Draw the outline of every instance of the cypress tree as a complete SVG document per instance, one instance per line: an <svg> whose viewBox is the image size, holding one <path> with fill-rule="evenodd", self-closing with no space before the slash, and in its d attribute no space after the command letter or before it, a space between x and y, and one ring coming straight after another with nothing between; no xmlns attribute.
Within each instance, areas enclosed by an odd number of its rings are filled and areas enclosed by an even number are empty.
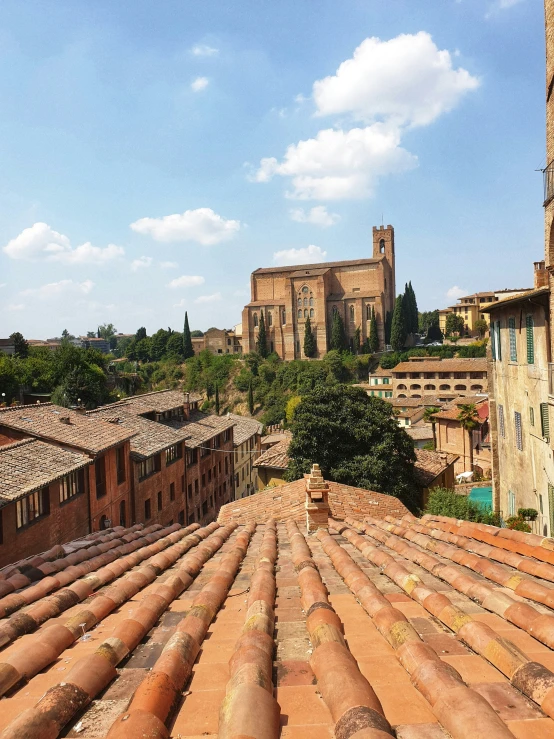
<svg viewBox="0 0 554 739"><path fill-rule="evenodd" d="M253 390L252 379L250 378L248 390L248 410L251 416L252 414L253 416L254 408L254 401Z"/></svg>
<svg viewBox="0 0 554 739"><path fill-rule="evenodd" d="M368 342L371 353L375 353L379 348L379 341L375 311L373 306L372 311L370 323L370 332Z"/></svg>
<svg viewBox="0 0 554 739"><path fill-rule="evenodd" d="M385 344L390 346L391 340L392 316L392 314L390 311L387 311L385 318L384 330L385 336Z"/></svg>
<svg viewBox="0 0 554 739"><path fill-rule="evenodd" d="M259 329L258 338L256 343L258 352L261 357L265 359L268 355L267 339L266 334L265 322L263 310L260 313Z"/></svg>
<svg viewBox="0 0 554 739"><path fill-rule="evenodd" d="M313 332L311 326L310 318L308 317L305 324L304 341L304 352L305 356L309 358L313 358L316 354L317 349L315 337Z"/></svg>
<svg viewBox="0 0 554 739"><path fill-rule="evenodd" d="M189 325L188 318L188 314L186 311L185 315L183 337L183 356L185 360L193 356L194 356L194 352Z"/></svg>
<svg viewBox="0 0 554 739"><path fill-rule="evenodd" d="M355 331L354 337L353 340L353 352L356 356L360 353L361 345L361 328L358 326Z"/></svg>
<svg viewBox="0 0 554 739"><path fill-rule="evenodd" d="M370 341L368 337L366 337L363 347L363 353L366 354L371 354L372 352L370 346Z"/></svg>
<svg viewBox="0 0 554 739"><path fill-rule="evenodd" d="M391 330L391 339L390 341L393 351L401 351L404 347L406 339L404 307L405 302L402 295L399 295L396 300L392 321Z"/></svg>
<svg viewBox="0 0 554 739"><path fill-rule="evenodd" d="M402 303L404 326L404 332L406 338L411 332L412 321L411 310L411 299L407 282L405 285L405 290L402 296Z"/></svg>
<svg viewBox="0 0 554 739"><path fill-rule="evenodd" d="M219 391L219 386L217 382L215 385L215 409L216 415L219 415L220 408Z"/></svg>
<svg viewBox="0 0 554 739"><path fill-rule="evenodd" d="M330 342L330 350L344 351L346 347L346 338L342 319L338 311L335 311L333 315Z"/></svg>
<svg viewBox="0 0 554 739"><path fill-rule="evenodd" d="M408 284L410 299L411 325L411 333L417 333L419 329L419 316L416 296L411 281Z"/></svg>

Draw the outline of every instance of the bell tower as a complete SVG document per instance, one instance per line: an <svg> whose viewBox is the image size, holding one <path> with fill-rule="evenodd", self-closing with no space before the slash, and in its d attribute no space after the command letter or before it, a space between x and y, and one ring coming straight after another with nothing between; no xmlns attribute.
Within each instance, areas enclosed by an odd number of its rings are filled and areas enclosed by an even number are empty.
<svg viewBox="0 0 554 739"><path fill-rule="evenodd" d="M383 260L386 264L383 265L384 277L384 284L385 310L392 312L394 309L394 304L396 295L395 276L395 258L394 229L392 225L382 226L377 227L373 226L373 258Z"/></svg>

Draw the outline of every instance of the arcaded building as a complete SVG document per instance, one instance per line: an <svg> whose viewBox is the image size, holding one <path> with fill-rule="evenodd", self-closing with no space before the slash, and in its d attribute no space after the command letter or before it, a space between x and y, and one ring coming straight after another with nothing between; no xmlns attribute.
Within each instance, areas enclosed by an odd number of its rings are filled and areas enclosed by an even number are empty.
<svg viewBox="0 0 554 739"><path fill-rule="evenodd" d="M362 344L369 335L372 308L375 308L380 344L384 346L384 323L387 312L393 312L395 296L395 263L394 228L389 225L373 228L373 255L365 259L258 269L251 274L251 301L243 310L242 320L243 332L242 342L244 354L255 350L261 315L263 311L267 333L268 348L285 360L304 358L304 337L306 320L308 316L317 341L317 357L321 358L328 350L333 313L337 310L342 317L347 337L352 340L359 326Z"/></svg>

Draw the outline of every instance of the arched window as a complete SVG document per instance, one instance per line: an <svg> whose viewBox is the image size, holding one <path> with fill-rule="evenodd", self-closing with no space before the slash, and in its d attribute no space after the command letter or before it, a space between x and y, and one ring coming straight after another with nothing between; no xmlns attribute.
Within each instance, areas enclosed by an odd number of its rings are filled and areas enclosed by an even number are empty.
<svg viewBox="0 0 554 739"><path fill-rule="evenodd" d="M271 326L272 324L272 316L271 312L267 312L267 320L268 326Z"/></svg>
<svg viewBox="0 0 554 739"><path fill-rule="evenodd" d="M446 384L441 384L439 388L441 390L450 390L450 385Z"/></svg>
<svg viewBox="0 0 554 739"><path fill-rule="evenodd" d="M421 398L421 395L417 394L413 394L413 395L409 397L416 398Z"/></svg>
<svg viewBox="0 0 554 739"><path fill-rule="evenodd" d="M381 239L379 243L379 250L381 254L384 254L385 252L385 243L384 239Z"/></svg>
<svg viewBox="0 0 554 739"><path fill-rule="evenodd" d="M458 384L457 386L456 384L454 389L460 391L464 391L467 389L465 385Z"/></svg>
<svg viewBox="0 0 554 739"><path fill-rule="evenodd" d="M308 316L308 310L306 309L304 309L304 318L307 318Z"/></svg>
<svg viewBox="0 0 554 739"><path fill-rule="evenodd" d="M257 313L254 313L253 316L253 321L254 327L258 327L258 317Z"/></svg>
<svg viewBox="0 0 554 739"><path fill-rule="evenodd" d="M428 384L424 386L424 390L435 390L436 388L436 386L432 384Z"/></svg>
<svg viewBox="0 0 554 739"><path fill-rule="evenodd" d="M314 310L312 307L310 310L310 318L314 318Z"/></svg>
<svg viewBox="0 0 554 739"><path fill-rule="evenodd" d="M336 306L333 306L333 307L332 311L333 315L338 312L338 310Z"/></svg>
<svg viewBox="0 0 554 739"><path fill-rule="evenodd" d="M411 390L419 390L421 389L421 385L417 384L412 384L410 387Z"/></svg>
<svg viewBox="0 0 554 739"><path fill-rule="evenodd" d="M405 398L408 397L404 394L400 394L399 393L398 398Z"/></svg>
<svg viewBox="0 0 554 739"><path fill-rule="evenodd" d="M482 392L482 385L472 385L471 388L472 391L481 392Z"/></svg>
<svg viewBox="0 0 554 739"><path fill-rule="evenodd" d="M305 307L308 306L308 298L304 298L303 303Z"/></svg>
<svg viewBox="0 0 554 739"><path fill-rule="evenodd" d="M298 311L298 319L301 319L302 317L302 311L300 308Z"/></svg>
<svg viewBox="0 0 554 739"><path fill-rule="evenodd" d="M298 306L301 306L302 304L302 299L300 296L297 301Z"/></svg>
<svg viewBox="0 0 554 739"><path fill-rule="evenodd" d="M314 305L314 301L313 297L310 297L309 302L309 304L312 308Z"/></svg>
<svg viewBox="0 0 554 739"><path fill-rule="evenodd" d="M397 387L397 389L402 390L406 390L407 388L405 384L399 384Z"/></svg>
<svg viewBox="0 0 554 739"><path fill-rule="evenodd" d="M305 294L307 294L309 290L307 286L303 286L302 291Z"/></svg>
<svg viewBox="0 0 554 739"><path fill-rule="evenodd" d="M353 322L355 321L355 315L354 306L352 305L349 306L349 311L350 321Z"/></svg>
<svg viewBox="0 0 554 739"><path fill-rule="evenodd" d="M284 310L282 310L282 317L281 315L282 320L282 324L285 325L286 323L286 311Z"/></svg>

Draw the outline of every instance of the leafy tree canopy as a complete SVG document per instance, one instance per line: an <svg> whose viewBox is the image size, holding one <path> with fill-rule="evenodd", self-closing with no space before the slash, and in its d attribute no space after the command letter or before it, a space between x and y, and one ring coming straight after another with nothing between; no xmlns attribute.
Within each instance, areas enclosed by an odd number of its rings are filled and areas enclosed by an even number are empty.
<svg viewBox="0 0 554 739"><path fill-rule="evenodd" d="M23 359L27 357L29 353L29 345L20 332L14 332L9 337L12 341L14 345L14 355L19 358Z"/></svg>

